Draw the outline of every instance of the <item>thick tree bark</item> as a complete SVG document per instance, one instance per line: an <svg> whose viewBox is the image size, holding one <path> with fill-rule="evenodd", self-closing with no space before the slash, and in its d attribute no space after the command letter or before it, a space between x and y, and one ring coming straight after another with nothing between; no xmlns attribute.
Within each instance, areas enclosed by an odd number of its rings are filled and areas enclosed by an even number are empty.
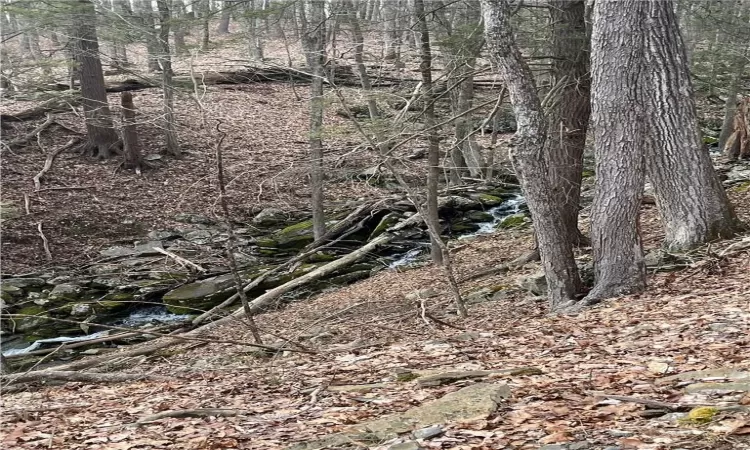
<svg viewBox="0 0 750 450"><path fill-rule="evenodd" d="M716 239L730 237L737 231L739 224L720 181L714 169L707 149L702 140L697 121L696 109L686 52L679 30L673 2L669 0L655 2L645 2L649 7L648 16L648 31L646 39L646 60L648 71L642 75L648 78L640 84L647 107L648 142L646 146L647 170L654 187L657 204L663 220L666 233L664 245L668 250L687 250Z"/></svg>
<svg viewBox="0 0 750 450"><path fill-rule="evenodd" d="M550 183L562 209L561 229L570 241L580 246L585 240L578 228L579 203L582 178L583 158L590 112L589 39L586 32L585 15L585 5L583 0L554 0L550 3L552 74L552 85L556 89L547 110L549 127L545 151L549 166Z"/></svg>
<svg viewBox="0 0 750 450"><path fill-rule="evenodd" d="M549 195L551 188L549 181L547 164L542 157L547 133L547 120L536 92L533 76L517 47L510 23L510 9L506 0L482 0L482 10L484 18L486 39L490 52L507 87L518 125L512 144L511 157L529 205L539 243L540 254L548 285L549 300L553 309L569 307L575 302L581 290L581 283L573 252L573 246L566 236L561 234L559 225L562 220L560 208L554 196Z"/></svg>
<svg viewBox="0 0 750 450"><path fill-rule="evenodd" d="M592 123L595 133L596 179L594 201L591 213L591 231L596 285L586 298L588 303L624 294L645 290L646 280L639 226L639 213L644 181L644 166L643 149L646 144L646 114L641 93L638 87L643 73L653 69L645 67L644 54L646 12L649 2L638 0L597 0L593 9L594 23L592 35Z"/></svg>
<svg viewBox="0 0 750 450"><path fill-rule="evenodd" d="M148 54L147 58L148 68L149 72L156 72L160 70L158 59L159 59L160 47L158 40L155 24L154 12L151 0L138 0L137 3L142 25L144 29L146 45Z"/></svg>
<svg viewBox="0 0 750 450"><path fill-rule="evenodd" d="M385 61L395 61L399 59L400 49L400 37L401 33L398 27L398 22L400 7L399 0L386 0L383 5L384 12L385 30L384 39L385 37Z"/></svg>
<svg viewBox="0 0 750 450"><path fill-rule="evenodd" d="M722 127L718 141L718 145L721 150L725 149L728 140L734 131L734 121L737 104L737 95L740 91L740 86L742 79L750 54L750 45L745 49L744 54L737 55L733 68L732 78L728 89L723 122Z"/></svg>
<svg viewBox="0 0 750 450"><path fill-rule="evenodd" d="M438 180L440 176L440 159L439 138L435 129L434 94L432 78L432 56L429 33L426 20L423 0L414 0L415 13L418 24L418 30L420 34L420 68L423 92L422 99L424 105L424 127L428 130L428 160L427 201L426 210L428 216L425 220L431 224L435 229L439 231L438 200ZM431 234L431 256L434 264L443 265L443 255L440 243L436 241L440 236Z"/></svg>
<svg viewBox="0 0 750 450"><path fill-rule="evenodd" d="M245 25L250 59L259 61L263 61L264 57L263 50L263 42L260 35L259 19L257 16L258 12L257 12L255 0L249 0L245 5L246 9Z"/></svg>
<svg viewBox="0 0 750 450"><path fill-rule="evenodd" d="M72 32L73 40L73 51L81 86L82 103L87 130L87 136L86 149L99 158L110 158L120 141L114 129L106 92L101 62L99 58L99 51L98 40L95 25L96 20L94 4L87 0L77 0Z"/></svg>
<svg viewBox="0 0 750 450"><path fill-rule="evenodd" d="M343 4L350 25L352 30L352 36L354 43L354 56L357 73L361 82L362 88L365 92L369 115L372 120L376 120L379 116L379 113L376 101L372 93L372 85L364 61L363 52L364 54L364 38L354 6L351 0L343 0Z"/></svg>
<svg viewBox="0 0 750 450"><path fill-rule="evenodd" d="M306 56L311 65L313 76L311 86L310 113L310 171L314 238L319 239L324 235L326 230L324 211L324 200L323 185L324 181L323 162L323 144L322 140L324 103L323 90L325 55L326 21L324 8L326 3L322 0L309 0L310 12L310 18L312 29L306 28L304 39L308 43Z"/></svg>
<svg viewBox="0 0 750 450"><path fill-rule="evenodd" d="M201 51L205 52L209 50L210 40L210 0L200 0L200 15L202 28Z"/></svg>

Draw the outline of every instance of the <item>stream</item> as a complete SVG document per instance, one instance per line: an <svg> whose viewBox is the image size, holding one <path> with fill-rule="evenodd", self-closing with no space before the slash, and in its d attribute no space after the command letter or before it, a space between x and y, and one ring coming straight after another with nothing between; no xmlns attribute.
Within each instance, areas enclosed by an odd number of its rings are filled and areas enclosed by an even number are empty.
<svg viewBox="0 0 750 450"><path fill-rule="evenodd" d="M149 305L131 311L127 317L109 323L119 327L136 329L163 325L177 325L189 322L193 316L185 314L175 314L168 312L165 306ZM492 216L492 220L476 223L478 227L476 231L461 233L453 237L459 240L464 240L491 234L497 231L497 227L503 220L520 212L525 204L525 199L518 193L501 204L485 211ZM111 330L105 330L81 336L70 337L64 336L37 340L30 344L20 341L3 342L3 356L18 356L37 350L69 343L82 342L103 337L121 331ZM429 242L422 240L401 240L398 245L403 248L413 247L405 251L386 257L386 270L403 270L411 266L426 262L429 255Z"/></svg>

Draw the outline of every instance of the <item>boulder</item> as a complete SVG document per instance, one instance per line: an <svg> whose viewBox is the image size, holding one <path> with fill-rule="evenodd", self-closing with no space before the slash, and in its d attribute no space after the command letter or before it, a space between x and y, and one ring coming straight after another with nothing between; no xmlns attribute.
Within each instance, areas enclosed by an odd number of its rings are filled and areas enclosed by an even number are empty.
<svg viewBox="0 0 750 450"><path fill-rule="evenodd" d="M518 285L523 289L535 295L539 296L543 296L547 294L547 283L546 278L543 272L539 272L526 276L520 277L518 280Z"/></svg>
<svg viewBox="0 0 750 450"><path fill-rule="evenodd" d="M495 195L484 193L480 193L478 194L472 194L471 198L478 201L485 207L492 207L501 205L504 201L502 197Z"/></svg>
<svg viewBox="0 0 750 450"><path fill-rule="evenodd" d="M479 223L484 222L490 222L494 220L493 215L487 212L483 211L473 210L475 211L469 211L464 214L464 218L470 221Z"/></svg>
<svg viewBox="0 0 750 450"><path fill-rule="evenodd" d="M525 213L517 213L508 216L503 219L498 223L497 228L502 229L506 229L517 228L526 225L529 221Z"/></svg>
<svg viewBox="0 0 750 450"><path fill-rule="evenodd" d="M262 248L295 249L300 249L314 241L312 220L306 220L287 227L274 233L266 238L260 238L256 240L256 244Z"/></svg>
<svg viewBox="0 0 750 450"><path fill-rule="evenodd" d="M231 294L228 290L234 283L231 276L224 275L209 278L184 285L177 288L167 293L163 297L163 302L167 307L168 311L174 314L198 314L211 308L229 297Z"/></svg>
<svg viewBox="0 0 750 450"><path fill-rule="evenodd" d="M482 204L477 200L459 196L447 196L438 198L438 206L442 213L448 210L453 210L466 211L480 209Z"/></svg>
<svg viewBox="0 0 750 450"><path fill-rule="evenodd" d="M49 301L54 302L66 302L75 301L79 299L83 290L81 286L75 284L67 283L56 285L51 291L48 296Z"/></svg>
<svg viewBox="0 0 750 450"><path fill-rule="evenodd" d="M274 208L265 208L258 213L252 220L252 223L257 226L266 227L278 225L282 224L288 219L288 215L280 209Z"/></svg>
<svg viewBox="0 0 750 450"><path fill-rule="evenodd" d="M39 288L43 287L46 283L45 279L41 278L22 278L4 278L2 281L2 286L14 286L22 289L33 288Z"/></svg>

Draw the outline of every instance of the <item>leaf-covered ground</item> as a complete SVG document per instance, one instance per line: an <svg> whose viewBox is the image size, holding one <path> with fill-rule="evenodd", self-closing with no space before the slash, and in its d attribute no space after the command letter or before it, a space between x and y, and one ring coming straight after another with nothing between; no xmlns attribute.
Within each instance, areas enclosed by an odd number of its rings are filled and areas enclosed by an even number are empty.
<svg viewBox="0 0 750 450"><path fill-rule="evenodd" d="M750 370L750 249L718 257L728 247L739 240L714 245L711 258L697 257L691 267L675 272L653 274L646 294L612 300L575 316L549 316L544 301L515 289L515 278L536 269L528 266L505 274L481 278L462 284L465 294L489 286L501 293L470 306L470 318L461 322L453 313L443 274L429 266L404 272L382 272L375 277L257 317L268 342L290 338L318 351L314 354L289 353L265 359L248 347L227 344L179 345L162 354L134 358L126 363L126 372L170 375L171 381L143 381L111 385L66 384L3 396L5 448L114 449L162 448L167 449L274 449L337 431L348 425L415 406L475 381L466 380L440 387L420 387L416 380L397 381L396 374L404 369L469 370L536 366L543 374L492 378L488 381L510 385L513 397L492 418L448 425L445 434L424 443L425 448L485 449L537 449L544 445L587 441L594 450L614 446L624 449L750 449L750 415L746 410L722 412L706 425L676 420L672 415L644 419L642 404L603 399L604 395L629 396L675 404L750 404L742 394L686 395L679 384L658 382L668 373L723 367ZM517 230L463 244L454 250L459 279L520 255L530 244L529 230ZM138 426L132 425L144 417L158 412L198 408L226 408L242 410L236 417L169 418ZM242 323L214 331L214 338L251 341L250 333ZM429 286L440 294L425 301L427 315L404 295ZM329 386L384 382L370 392L338 392ZM732 196L746 218L750 196L746 191ZM653 211L646 210L646 223L653 223ZM455 329L433 321L430 317L454 325Z"/></svg>

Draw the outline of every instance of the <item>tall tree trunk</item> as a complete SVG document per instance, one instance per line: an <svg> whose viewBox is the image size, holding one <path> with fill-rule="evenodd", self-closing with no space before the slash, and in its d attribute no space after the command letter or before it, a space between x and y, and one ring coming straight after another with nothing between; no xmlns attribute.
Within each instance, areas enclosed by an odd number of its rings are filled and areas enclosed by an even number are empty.
<svg viewBox="0 0 750 450"><path fill-rule="evenodd" d="M86 150L90 152L95 156L103 159L111 157L119 142L117 134L114 129L105 87L102 66L99 56L99 47L95 24L96 20L96 13L93 3L87 0L77 0L74 14L72 35L73 39L73 52L80 81L82 102L87 130Z"/></svg>
<svg viewBox="0 0 750 450"><path fill-rule="evenodd" d="M323 185L324 181L323 162L323 144L322 140L324 103L323 92L326 34L325 0L308 0L310 9L309 19L311 27L304 30L305 34L303 38L308 44L307 53L307 59L310 64L313 76L311 86L310 115L310 155L311 197L313 217L313 229L315 239L319 239L325 234L326 228L324 212L324 200Z"/></svg>
<svg viewBox="0 0 750 450"><path fill-rule="evenodd" d="M222 35L229 34L229 27L231 16L231 5L233 4L225 0L222 3L222 7L220 21L217 30L217 34Z"/></svg>
<svg viewBox="0 0 750 450"><path fill-rule="evenodd" d="M177 157L181 156L181 151L179 145L175 128L173 97L174 86L172 81L173 73L171 65L171 53L168 39L170 30L171 12L171 0L157 0L157 7L159 11L160 30L158 38L160 46L159 63L162 73L163 113L162 127L165 134L166 149L168 154Z"/></svg>
<svg viewBox="0 0 750 450"><path fill-rule="evenodd" d="M694 97L685 47L679 31L673 1L663 0L656 2L643 2L649 5L646 50L648 72L644 72L645 82L641 83L647 107L648 140L646 148L648 174L653 184L658 207L662 217L666 233L664 245L669 250L686 250L716 239L732 236L738 230L738 222L721 183L713 167L709 152L703 143L698 124Z"/></svg>
<svg viewBox="0 0 750 450"><path fill-rule="evenodd" d="M262 41L260 35L260 30L258 12L256 5L256 0L250 0L246 2L245 19L246 33L250 58L257 61L263 61L264 55Z"/></svg>
<svg viewBox="0 0 750 450"><path fill-rule="evenodd" d="M643 149L646 144L646 112L638 88L643 72L648 71L643 56L647 2L639 0L597 0L593 9L594 23L592 37L592 123L595 133L596 176L594 201L591 213L591 231L596 285L586 298L589 303L624 294L640 292L647 286L639 226L639 214L644 182L644 166Z"/></svg>
<svg viewBox="0 0 750 450"><path fill-rule="evenodd" d="M740 86L750 54L750 46L746 46L744 54L737 55L734 63L732 66L732 77L727 92L727 99L725 103L724 118L723 117L722 127L718 141L718 145L721 150L725 149L727 141L732 134L734 127L734 119L737 102L737 95L740 91Z"/></svg>
<svg viewBox="0 0 750 450"><path fill-rule="evenodd" d="M561 210L554 197L549 195L551 189L546 161L542 157L547 134L547 120L543 112L531 71L525 62L516 44L510 21L510 10L507 0L482 0L482 10L485 26L485 34L491 57L497 64L499 73L507 87L518 125L511 147L511 158L527 199L539 244L540 255L547 279L549 301L553 309L565 308L573 305L581 291L581 283L573 252L573 246L566 236L560 234Z"/></svg>
<svg viewBox="0 0 750 450"><path fill-rule="evenodd" d="M551 103L547 105L547 111L549 127L545 153L549 166L549 176L554 194L562 208L561 229L570 241L577 245L582 244L585 240L578 228L579 203L582 178L583 158L590 112L589 39L587 35L585 20L585 5L583 0L554 0L550 3L552 75L551 85L556 89L550 97Z"/></svg>
<svg viewBox="0 0 750 450"><path fill-rule="evenodd" d="M385 61L394 61L399 59L400 31L398 28L399 20L399 0L385 0L383 7L384 11L385 29Z"/></svg>
<svg viewBox="0 0 750 450"><path fill-rule="evenodd" d="M201 51L205 52L208 51L210 43L210 0L200 0L200 15L202 28Z"/></svg>
<svg viewBox="0 0 750 450"><path fill-rule="evenodd" d="M428 134L428 166L427 189L427 216L426 221L430 222L435 230L440 230L438 210L438 180L440 176L440 157L439 138L435 129L434 94L432 78L432 56L430 40L423 0L415 0L415 14L420 35L420 68L423 92L422 99L425 106L423 111L424 119L424 126ZM443 256L441 243L435 241L441 237L431 232L431 255L433 263L437 265L443 265Z"/></svg>
<svg viewBox="0 0 750 450"><path fill-rule="evenodd" d="M356 10L351 0L343 0L343 6L350 25L352 30L352 36L354 43L354 56L356 68L362 87L365 92L370 120L376 120L379 116L377 104L372 92L372 87L363 56L364 52L364 39L362 31L360 27L359 20L356 15Z"/></svg>
<svg viewBox="0 0 750 450"><path fill-rule="evenodd" d="M121 92L122 119L122 129L124 157L124 168L140 171L143 163L142 159L140 146L138 136L136 121L136 112L133 100L133 96L131 92Z"/></svg>
<svg viewBox="0 0 750 450"><path fill-rule="evenodd" d="M138 0L137 4L142 23L144 30L148 56L147 59L148 68L149 72L156 72L160 70L159 62L160 46L155 25L155 21L154 12L151 0Z"/></svg>

